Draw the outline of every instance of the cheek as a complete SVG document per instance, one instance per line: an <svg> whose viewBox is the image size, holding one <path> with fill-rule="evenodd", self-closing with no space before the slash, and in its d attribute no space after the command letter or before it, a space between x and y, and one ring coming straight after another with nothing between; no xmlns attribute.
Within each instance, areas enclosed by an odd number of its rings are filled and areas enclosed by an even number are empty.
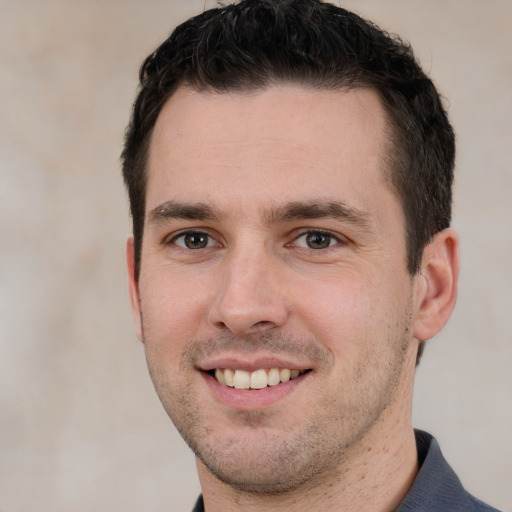
<svg viewBox="0 0 512 512"><path fill-rule="evenodd" d="M367 325L369 313L374 306L369 299L369 291L366 285L359 280L346 276L342 279L334 277L311 283L302 282L299 287L302 292L293 294L299 299L295 301L295 309L298 317L306 322L308 327L323 338L337 337L342 333L346 334ZM345 335L340 337L340 342L346 341Z"/></svg>
<svg viewBox="0 0 512 512"><path fill-rule="evenodd" d="M374 276L370 279L363 279L359 276L345 274L343 279L327 279L317 286L302 286L301 301L296 303L295 311L299 320L310 333L334 354L337 366L347 371L358 359L370 357L374 359L383 358L382 352L389 350L390 331L403 322L403 308L397 302L397 295L389 290L389 283Z"/></svg>
<svg viewBox="0 0 512 512"><path fill-rule="evenodd" d="M141 279L140 293L145 342L152 344L162 344L167 345L169 350L183 349L183 343L195 337L200 329L201 321L208 309L205 297L205 290L208 286L205 280L195 280L168 272L164 269L154 272L147 272Z"/></svg>

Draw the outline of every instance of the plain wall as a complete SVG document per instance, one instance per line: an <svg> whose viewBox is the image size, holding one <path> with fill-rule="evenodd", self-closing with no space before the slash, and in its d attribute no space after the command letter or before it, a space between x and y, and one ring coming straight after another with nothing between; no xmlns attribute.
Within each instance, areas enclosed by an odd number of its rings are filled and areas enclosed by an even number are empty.
<svg viewBox="0 0 512 512"><path fill-rule="evenodd" d="M168 420L148 378L141 344L136 340L128 302L123 246L130 229L127 201L121 179L119 160L124 131L134 98L139 64L178 22L203 9L205 1L63 0L0 0L0 508L1 512L145 512L190 510L199 491L193 457ZM445 97L458 137L458 151L454 224L462 237L462 265L459 304L443 334L429 342L417 373L414 424L432 432L465 485L477 496L502 509L512 511L512 56L512 3L507 0L350 0L342 3L409 41Z"/></svg>

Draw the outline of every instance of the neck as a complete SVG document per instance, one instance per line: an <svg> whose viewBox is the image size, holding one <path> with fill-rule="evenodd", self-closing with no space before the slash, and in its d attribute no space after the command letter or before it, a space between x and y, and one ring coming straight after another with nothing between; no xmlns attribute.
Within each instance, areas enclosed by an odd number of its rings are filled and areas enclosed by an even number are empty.
<svg viewBox="0 0 512 512"><path fill-rule="evenodd" d="M206 512L227 512L246 511L253 512L267 510L280 511L293 509L298 512L320 509L327 511L356 510L363 512L390 512L396 509L412 485L418 471L417 452L411 419L412 385L408 391L401 390L379 420L350 450L339 464L337 471L324 475L319 475L305 485L291 492L278 495L265 495L241 492L219 481L199 460L198 471L202 489Z"/></svg>

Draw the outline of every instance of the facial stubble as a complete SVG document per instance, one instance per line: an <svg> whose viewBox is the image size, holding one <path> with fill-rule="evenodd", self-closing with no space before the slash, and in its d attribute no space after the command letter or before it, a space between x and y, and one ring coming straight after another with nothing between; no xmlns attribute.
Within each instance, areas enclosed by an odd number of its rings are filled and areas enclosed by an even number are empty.
<svg viewBox="0 0 512 512"><path fill-rule="evenodd" d="M334 365L333 354L316 340L283 337L269 333L244 339L224 335L206 340L197 340L184 347L179 370L185 378L183 382L169 378L158 352L150 343L145 343L148 366L158 394L166 410L179 432L201 462L217 478L234 489L247 493L274 495L287 493L302 487L312 486L327 475L332 478L346 470L365 436L378 422L394 398L400 381L408 347L412 340L410 329L412 322L412 299L409 303L400 331L388 326L388 357L385 361L379 357L371 343L362 344L366 347L352 373L352 379L345 379L336 393L321 393L322 375L328 375ZM218 423L215 415L206 418L192 381L198 375L193 363L201 357L218 353L225 347L248 353L256 352L260 349L282 355L299 353L319 367L317 378L321 384L310 403L302 403L295 423L291 423L276 410L250 411L231 411L228 415L230 429L227 433Z"/></svg>

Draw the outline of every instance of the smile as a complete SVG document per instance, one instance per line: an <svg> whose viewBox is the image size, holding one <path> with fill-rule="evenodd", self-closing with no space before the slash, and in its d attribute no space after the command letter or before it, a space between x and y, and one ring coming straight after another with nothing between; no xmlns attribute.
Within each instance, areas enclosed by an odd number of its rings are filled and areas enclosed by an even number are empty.
<svg viewBox="0 0 512 512"><path fill-rule="evenodd" d="M289 369L285 368L259 369L251 372L239 369L216 369L209 372L220 384L237 389L252 389L256 390L263 389L269 386L274 386L296 378L310 370Z"/></svg>

